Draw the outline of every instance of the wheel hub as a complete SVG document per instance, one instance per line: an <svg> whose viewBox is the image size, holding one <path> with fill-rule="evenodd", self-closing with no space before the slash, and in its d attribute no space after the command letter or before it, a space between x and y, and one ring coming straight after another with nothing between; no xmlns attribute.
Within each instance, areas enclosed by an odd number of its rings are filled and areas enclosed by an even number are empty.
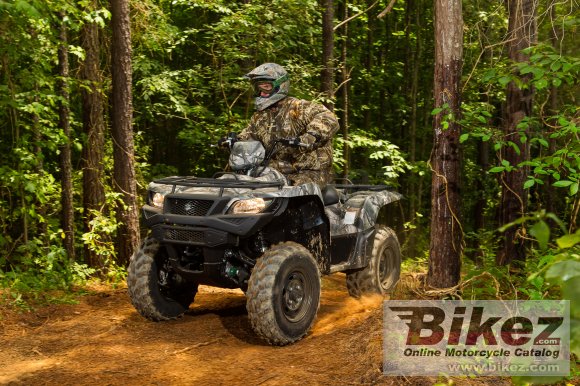
<svg viewBox="0 0 580 386"><path fill-rule="evenodd" d="M285 288L284 293L284 298L286 307L291 311L297 311L300 307L304 299L304 287L301 278L293 276L289 281Z"/></svg>
<svg viewBox="0 0 580 386"><path fill-rule="evenodd" d="M169 284L170 278L170 274L167 261L164 261L158 271L158 282L161 288L162 287L167 287Z"/></svg>
<svg viewBox="0 0 580 386"><path fill-rule="evenodd" d="M174 300L178 292L176 289L178 283L176 280L176 275L171 269L169 260L166 258L156 263L158 264L157 277L157 281L161 295Z"/></svg>

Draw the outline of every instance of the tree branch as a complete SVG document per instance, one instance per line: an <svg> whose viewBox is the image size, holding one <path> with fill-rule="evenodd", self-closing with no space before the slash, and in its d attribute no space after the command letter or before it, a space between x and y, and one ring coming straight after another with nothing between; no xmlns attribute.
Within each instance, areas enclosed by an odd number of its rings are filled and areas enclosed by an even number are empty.
<svg viewBox="0 0 580 386"><path fill-rule="evenodd" d="M336 25L333 29L335 31L347 23L356 18L367 12L373 8L377 5L379 0L377 0L370 6L365 10L360 12L357 14L352 16ZM392 0L392 2L393 4L395 0Z"/></svg>
<svg viewBox="0 0 580 386"><path fill-rule="evenodd" d="M377 18L381 19L385 17L388 13L390 13L395 4L396 0L391 0L386 9L382 11L378 16L377 14Z"/></svg>

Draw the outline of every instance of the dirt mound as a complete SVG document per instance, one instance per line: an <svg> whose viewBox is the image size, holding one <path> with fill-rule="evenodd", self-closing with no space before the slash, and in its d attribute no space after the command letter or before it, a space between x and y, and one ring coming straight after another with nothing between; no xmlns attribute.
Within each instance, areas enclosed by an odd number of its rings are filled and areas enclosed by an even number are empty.
<svg viewBox="0 0 580 386"><path fill-rule="evenodd" d="M125 290L102 290L94 295L82 297L78 305L52 305L27 314L4 313L0 323L2 342L0 349L0 384L53 385L141 385L146 384L169 385L217 384L274 385L333 384L419 384L432 385L436 380L432 378L401 378L383 377L381 373L382 351L382 314L380 297L372 297L357 301L347 296L344 274L337 274L323 279L323 291L318 319L311 333L298 343L284 347L270 347L256 337L250 327L245 309L245 297L241 291L201 287L195 303L183 318L171 322L153 323L139 316L130 303Z"/></svg>

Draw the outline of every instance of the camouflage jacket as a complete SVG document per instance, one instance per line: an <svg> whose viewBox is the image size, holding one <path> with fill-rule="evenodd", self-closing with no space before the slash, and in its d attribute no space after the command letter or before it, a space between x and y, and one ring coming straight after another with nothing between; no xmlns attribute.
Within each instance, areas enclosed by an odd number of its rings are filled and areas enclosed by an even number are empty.
<svg viewBox="0 0 580 386"><path fill-rule="evenodd" d="M295 185L307 182L313 182L324 185L332 180L332 138L338 129L339 125L335 115L321 104L291 97L287 97L267 109L254 113L248 125L237 137L242 140L260 140L266 149L270 149L274 140L282 138L299 138L300 142L310 144L309 148L282 147L273 157L269 165L283 173Z"/></svg>

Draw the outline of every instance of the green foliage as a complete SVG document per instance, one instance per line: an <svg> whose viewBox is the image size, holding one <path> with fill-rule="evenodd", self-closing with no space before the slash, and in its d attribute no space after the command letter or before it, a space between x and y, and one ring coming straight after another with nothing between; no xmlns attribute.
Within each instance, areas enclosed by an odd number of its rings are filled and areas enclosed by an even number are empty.
<svg viewBox="0 0 580 386"><path fill-rule="evenodd" d="M86 247L98 256L102 266L92 268L92 273L96 273L102 278L114 284L124 281L127 273L125 267L121 266L117 263L116 254L114 243L114 238L120 225L113 211L101 210L94 210L89 223L89 231L82 234L81 238ZM104 208L111 208L124 205L121 194L110 191L105 194L105 198Z"/></svg>
<svg viewBox="0 0 580 386"><path fill-rule="evenodd" d="M89 277L96 272L93 268L89 268L86 264L70 263L63 248L54 243L49 246L42 245L35 239L20 246L14 255L19 256L19 261L10 261L7 269L0 269L0 288L5 288L0 299L3 303L25 309L31 308L31 303L59 302L66 298L61 291L70 292L75 286L85 284ZM50 294L55 291L55 296Z"/></svg>
<svg viewBox="0 0 580 386"><path fill-rule="evenodd" d="M527 282L537 290L530 293L536 296L529 297L534 300L540 300L546 298L565 299L570 301L570 350L576 357L580 357L580 230L573 234L566 234L556 239L556 245L547 251L540 252L534 261L537 265L528 271L533 273L527 277ZM553 377L549 379L538 377L524 377L516 379L518 382L539 383L555 383L565 378L562 377Z"/></svg>
<svg viewBox="0 0 580 386"><path fill-rule="evenodd" d="M510 63L500 56L489 60L495 60L493 65L486 68L474 69L470 75L470 82L465 88L464 97L468 100L462 106L462 116L461 123L463 130L460 141L466 149L466 173L470 179L466 182L468 186L486 172L501 183L506 173L522 170L527 177L523 185L538 213L544 208L556 211L555 216L562 218L569 218L571 223L575 221L574 202L578 194L580 177L580 151L576 116L578 111L573 95L578 85L579 59L561 49L558 53L551 45L539 44L524 51L531 56L529 61L520 63ZM517 125L515 135L505 136L502 127L501 105L505 98L504 91L508 83L513 81L522 89L534 88L535 114L521 119ZM533 220L535 213L520 219L521 223L529 222L533 224L528 230L544 251L548 248L549 231L555 222ZM480 166L470 161L484 148L482 144L494 151L496 159L487 166L487 170L479 170ZM502 157L506 148L511 148L518 154L527 147L530 158L519 164L512 164ZM493 205L494 189L487 193L489 208ZM547 107L556 102L555 96L559 96L560 103L557 111ZM486 179L488 187L490 182L497 186L497 182Z"/></svg>
<svg viewBox="0 0 580 386"><path fill-rule="evenodd" d="M370 160L374 161L379 165L382 170L373 181L377 183L386 183L394 186L398 186L397 179L401 175L411 169L411 165L406 161L404 155L396 145L385 140L371 138L366 136L362 133L355 132L350 134L346 141L341 137L336 138L334 149L334 158L335 166L342 167L345 162L342 150L345 145L352 150L365 152ZM376 169L375 165L372 169Z"/></svg>
<svg viewBox="0 0 580 386"><path fill-rule="evenodd" d="M530 233L537 242L538 248L531 249L524 271L526 275L519 274L513 275L508 267L497 267L492 262L484 260L482 265L474 265L470 260L466 261L463 268L466 273L462 281L462 297L474 299L526 299L533 300L556 299L566 299L570 301L571 321L571 352L577 356L580 355L580 297L579 291L580 287L580 230L572 234L567 234L563 223L553 214L542 211L523 217L505 227L526 224L530 229ZM514 384L549 384L561 381L567 378L561 377L513 377ZM481 235L478 241L484 246L489 244L493 237ZM554 237L549 223L557 224L558 234L565 234ZM497 231L503 232L504 228Z"/></svg>
<svg viewBox="0 0 580 386"><path fill-rule="evenodd" d="M542 90L550 86L559 87L564 84L570 86L577 84L578 78L580 71L580 59L571 57L564 56L557 52L553 46L545 44L538 44L522 51L530 56L530 63L517 63L516 67L520 75L530 74L532 76L530 82L525 84L520 84L521 87L533 87L537 90Z"/></svg>
<svg viewBox="0 0 580 386"><path fill-rule="evenodd" d="M69 31L69 48L71 55L71 74L78 74L78 61L84 59L84 52L75 37L84 23L95 22L104 27L110 16L109 10L101 9L88 13L76 8L84 5L64 1L46 2L32 0L0 3L0 114L0 235L0 287L7 288L3 292L5 301L25 307L29 300L53 300L47 294L53 291L70 291L75 285L84 283L96 271L85 264L81 255L77 262L72 262L62 246L64 235L60 222L61 209L61 173L59 159L61 148L68 141L59 125L59 106L66 103L70 109L72 159L73 165L78 165L83 141L79 121L79 88L83 86L72 77L66 80L70 88L71 102L62 100L58 93L59 84L63 79L55 75L57 71L60 24L64 21ZM82 188L79 173L74 176L74 199L80 202ZM81 234L82 220L77 210L77 233ZM77 248L81 248L78 237Z"/></svg>
<svg viewBox="0 0 580 386"><path fill-rule="evenodd" d="M158 6L144 1L143 6L146 17L142 20L135 38L136 112L136 123L143 131L146 141L152 144L162 142L179 151L168 154L157 162L175 166L180 174L210 175L223 168L224 158L213 152L207 152L208 144L214 144L224 133L243 130L252 110L248 82L241 77L260 62L275 61L285 66L291 75L293 95L316 97L315 79L320 69L310 61L318 54L314 44L320 33L316 17L318 13L316 0L283 0L272 2L260 1L251 3L191 1L162 1ZM158 146L152 146L155 153Z"/></svg>

